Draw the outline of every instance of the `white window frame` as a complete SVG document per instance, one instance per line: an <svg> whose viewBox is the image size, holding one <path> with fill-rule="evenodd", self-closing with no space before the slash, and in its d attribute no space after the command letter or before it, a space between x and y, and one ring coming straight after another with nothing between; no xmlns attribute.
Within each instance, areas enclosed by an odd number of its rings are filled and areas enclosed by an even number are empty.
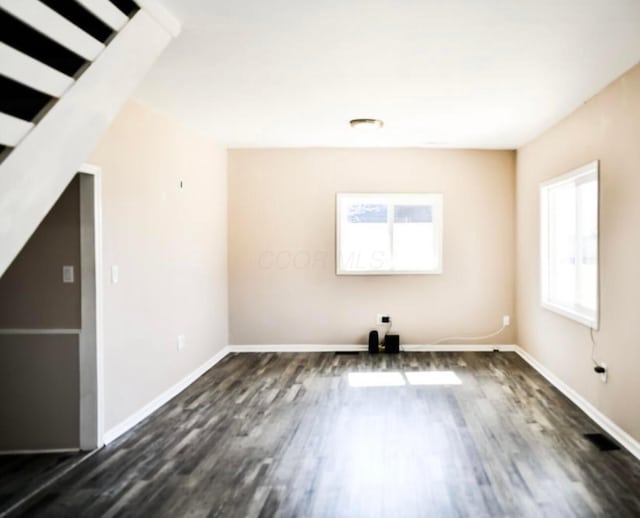
<svg viewBox="0 0 640 518"><path fill-rule="evenodd" d="M566 317L594 329L599 329L599 274L599 191L599 161L596 160L562 175L551 179L540 184L540 297L541 307ZM590 181L595 179L598 199L598 208L596 213L598 233L596 245L596 309L592 310L576 304L569 306L552 300L550 296L551 276L550 259L550 246L549 242L551 236L548 195L551 189L566 183L578 184L585 181ZM580 220L576 217L576 236L580 235ZM576 261L580 256L580 248L576 239Z"/></svg>
<svg viewBox="0 0 640 518"><path fill-rule="evenodd" d="M438 275L443 273L443 193L349 193L345 192L336 194L336 275ZM345 270L341 268L340 254L341 236L341 200L346 197L358 197L375 199L388 198L390 205L405 203L428 204L433 207L434 243L437 265L434 269L416 270L396 270L392 269L360 270ZM393 243L393 237L394 215L392 210L387 223L391 243Z"/></svg>

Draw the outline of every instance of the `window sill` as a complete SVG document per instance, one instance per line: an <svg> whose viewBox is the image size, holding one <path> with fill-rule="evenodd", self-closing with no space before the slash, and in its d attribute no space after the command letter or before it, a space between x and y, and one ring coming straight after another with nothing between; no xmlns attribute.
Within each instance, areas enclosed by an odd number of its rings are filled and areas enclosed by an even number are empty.
<svg viewBox="0 0 640 518"><path fill-rule="evenodd" d="M552 303L548 301L541 301L541 306L548 310L575 321L590 328L597 330L599 325L597 314L593 311L585 310L580 311L580 308L574 308Z"/></svg>
<svg viewBox="0 0 640 518"><path fill-rule="evenodd" d="M440 275L443 273L441 268L436 270L414 271L404 271L382 270L351 271L345 270L337 270L336 275L344 276L357 275L379 276L396 275Z"/></svg>

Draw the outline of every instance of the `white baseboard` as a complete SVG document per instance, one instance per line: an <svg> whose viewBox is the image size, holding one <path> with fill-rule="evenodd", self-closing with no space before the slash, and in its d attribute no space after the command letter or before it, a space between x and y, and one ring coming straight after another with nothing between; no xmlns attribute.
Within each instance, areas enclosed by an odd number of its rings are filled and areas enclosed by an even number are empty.
<svg viewBox="0 0 640 518"><path fill-rule="evenodd" d="M227 346L217 353L210 359L174 385L158 396L139 410L119 424L104 433L103 438L104 445L109 444L132 428L185 389L231 352L230 347Z"/></svg>
<svg viewBox="0 0 640 518"><path fill-rule="evenodd" d="M507 352L512 352L516 346L512 344L439 344L435 345L427 344L406 344L401 346L401 350L408 352L490 352L494 351Z"/></svg>
<svg viewBox="0 0 640 518"><path fill-rule="evenodd" d="M251 345L230 345L229 348L231 353L255 353L278 352L343 352L368 351L367 345L355 344L265 344L259 345L253 344ZM481 352L497 350L504 351L514 351L515 345L509 344L445 344L439 345L405 344L400 346L402 351L411 352L423 352L472 351Z"/></svg>
<svg viewBox="0 0 640 518"><path fill-rule="evenodd" d="M610 435L633 455L640 460L640 443L632 437L609 418L596 408L587 400L559 378L526 351L519 346L515 346L513 350L561 392Z"/></svg>
<svg viewBox="0 0 640 518"><path fill-rule="evenodd" d="M256 353L279 352L324 352L347 351L367 351L367 345L349 344L258 344L250 345L229 345L231 353Z"/></svg>
<svg viewBox="0 0 640 518"><path fill-rule="evenodd" d="M0 451L0 456L9 455L22 455L45 454L59 454L76 453L80 452L80 448L63 448L61 449L36 449L14 450L4 450Z"/></svg>

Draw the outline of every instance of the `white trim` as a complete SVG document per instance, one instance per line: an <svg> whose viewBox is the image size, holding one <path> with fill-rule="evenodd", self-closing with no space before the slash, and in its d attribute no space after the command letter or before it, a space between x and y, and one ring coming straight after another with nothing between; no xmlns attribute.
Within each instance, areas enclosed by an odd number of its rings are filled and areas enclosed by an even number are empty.
<svg viewBox="0 0 640 518"><path fill-rule="evenodd" d="M105 432L103 436L104 444L109 444L128 431L183 391L225 357L231 352L228 346L222 349L206 362L174 385L166 390L122 422Z"/></svg>
<svg viewBox="0 0 640 518"><path fill-rule="evenodd" d="M595 407L586 399L573 389L521 347L515 346L513 350L540 374L577 406L590 418L610 435L633 455L640 460L640 443Z"/></svg>
<svg viewBox="0 0 640 518"><path fill-rule="evenodd" d="M2 63L2 74L22 84L55 97L59 97L73 84L74 80L70 77L27 55L1 42L0 43L0 63Z"/></svg>
<svg viewBox="0 0 640 518"><path fill-rule="evenodd" d="M76 0L83 6L106 24L116 31L118 31L128 22L128 17L117 8L113 4L107 0Z"/></svg>
<svg viewBox="0 0 640 518"><path fill-rule="evenodd" d="M232 345L228 346L230 353L258 353L281 352L346 352L367 351L369 346L360 344L251 344L247 345ZM510 351L514 351L516 346L512 344L447 344L439 345L405 344L400 347L401 351L412 352L451 352L455 351L464 352L468 351L477 352L488 352L496 350L505 352Z"/></svg>
<svg viewBox="0 0 640 518"><path fill-rule="evenodd" d="M44 448L44 449L13 450L0 450L0 456L13 455L22 455L45 454L54 454L73 453L77 453L81 451L79 448L68 448L48 449Z"/></svg>
<svg viewBox="0 0 640 518"><path fill-rule="evenodd" d="M81 290L81 315L82 327L79 338L79 381L80 395L79 406L80 428L79 432L80 446L81 450L92 450L101 445L100 416L100 409L98 393L98 373L102 366L98 361L98 337L97 324L98 320L97 309L98 305L97 286L103 274L96 268L101 248L96 240L101 222L99 216L101 194L100 189L100 169L92 167L88 173L79 170L80 198Z"/></svg>
<svg viewBox="0 0 640 518"><path fill-rule="evenodd" d="M104 352L103 329L103 258L102 235L103 228L102 207L102 171L100 167L89 164L84 164L79 168L78 173L90 174L94 176L93 186L94 190L94 231L95 259L94 263L95 275L95 333L96 391L97 421L96 425L97 433L97 447L103 446L105 405L104 400Z"/></svg>
<svg viewBox="0 0 640 518"><path fill-rule="evenodd" d="M545 181L539 185L540 233L540 293L540 305L545 309L575 321L581 324L596 330L599 328L599 308L600 304L599 283L599 238L596 243L596 307L595 311L583 307L579 305L567 306L552 299L549 293L551 284L550 249L551 235L552 231L549 212L550 200L550 189L566 184L572 184L577 185L591 178L596 180L598 209L596 213L596 226L599 235L599 199L600 195L599 180L599 161L595 160L585 165ZM580 228L580 219L576 214L576 236L581 235ZM576 261L579 262L580 247L576 237ZM577 197L577 205L581 199ZM579 212L579 208L575 209Z"/></svg>
<svg viewBox="0 0 640 518"><path fill-rule="evenodd" d="M79 335L82 331L79 329L0 329L0 335Z"/></svg>
<svg viewBox="0 0 640 518"><path fill-rule="evenodd" d="M0 0L0 6L14 16L85 59L93 61L105 46L97 40L60 15L54 10L36 0Z"/></svg>
<svg viewBox="0 0 640 518"><path fill-rule="evenodd" d="M80 425L80 447L85 450L103 447L104 419L104 373L103 312L103 299L102 284L103 280L102 251L102 170L99 166L86 163L77 168L78 174L91 176L91 183L84 183L81 175L81 214L82 254L83 258L82 269L82 312L83 328L80 333Z"/></svg>
<svg viewBox="0 0 640 518"><path fill-rule="evenodd" d="M228 346L231 353L258 353L281 352L323 352L346 351L367 351L367 346L359 344L249 344L247 345L230 345Z"/></svg>
<svg viewBox="0 0 640 518"><path fill-rule="evenodd" d="M100 178L102 170L101 167L92 164L84 163L77 170L78 173L90 174L95 176L97 181L102 178Z"/></svg>
<svg viewBox="0 0 640 518"><path fill-rule="evenodd" d="M540 184L541 189L552 185L557 185L564 182L573 182L581 176L586 176L594 172L599 172L599 160L595 160L563 174L556 176L545 181Z"/></svg>
<svg viewBox="0 0 640 518"><path fill-rule="evenodd" d="M15 147L35 125L32 123L5 113L0 113L0 144L11 147Z"/></svg>
<svg viewBox="0 0 640 518"><path fill-rule="evenodd" d="M540 304L542 308L546 309L559 315L563 316L595 330L599 328L597 313L591 310L583 309L581 312L577 309L560 305L551 301L541 300ZM592 316L586 316L590 314Z"/></svg>
<svg viewBox="0 0 640 518"><path fill-rule="evenodd" d="M513 344L440 344L430 345L432 344L418 345L407 344L401 346L401 350L407 352L491 352L495 351L506 352L513 352L516 346Z"/></svg>
<svg viewBox="0 0 640 518"><path fill-rule="evenodd" d="M145 10L166 30L175 38L179 35L182 29L182 24L179 19L174 16L166 7L156 0L137 0L138 5Z"/></svg>

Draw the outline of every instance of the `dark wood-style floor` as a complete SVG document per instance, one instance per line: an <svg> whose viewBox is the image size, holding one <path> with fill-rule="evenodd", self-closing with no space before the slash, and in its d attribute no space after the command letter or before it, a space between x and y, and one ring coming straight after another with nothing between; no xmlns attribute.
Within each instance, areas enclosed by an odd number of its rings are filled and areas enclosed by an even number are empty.
<svg viewBox="0 0 640 518"><path fill-rule="evenodd" d="M394 356L311 354L246 354L229 356L162 409L125 436L97 453L48 490L29 508L21 510L23 516L248 517L257 516L310 517L486 517L640 516L640 463L624 450L601 452L582 436L601 429L513 353L404 353ZM349 372L376 372L453 371L463 384L411 386L401 373L402 386L356 387L349 385Z"/></svg>
<svg viewBox="0 0 640 518"><path fill-rule="evenodd" d="M20 454L0 456L0 518L5 513L46 483L53 478L77 464L87 454L79 452L77 453Z"/></svg>

